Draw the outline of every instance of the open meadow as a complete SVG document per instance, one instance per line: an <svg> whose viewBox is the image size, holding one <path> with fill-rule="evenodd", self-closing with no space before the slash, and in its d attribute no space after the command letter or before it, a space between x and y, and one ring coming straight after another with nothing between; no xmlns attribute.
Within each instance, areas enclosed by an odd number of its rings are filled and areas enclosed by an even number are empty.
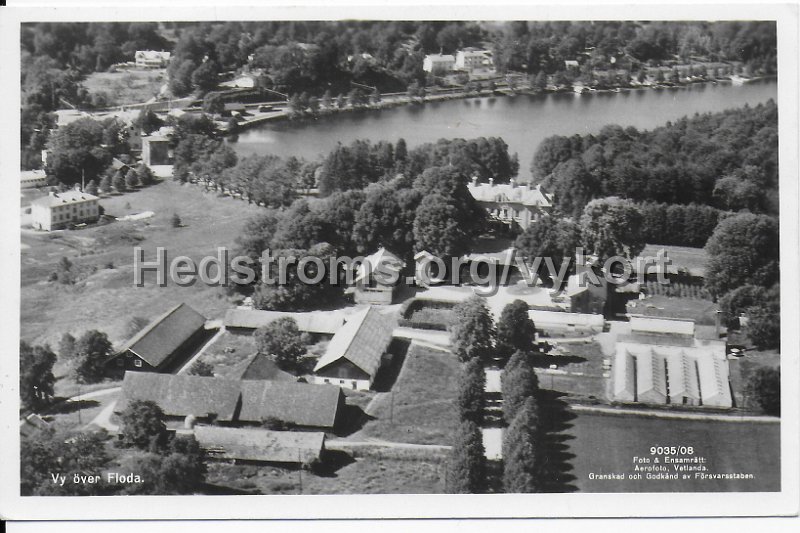
<svg viewBox="0 0 800 533"><path fill-rule="evenodd" d="M113 342L125 341L127 323L134 316L152 319L181 302L186 302L208 318L219 318L232 304L225 287L209 287L201 282L189 287L180 287L169 281L166 287L157 287L154 275L145 275L143 287L133 286L134 247L142 247L145 261L155 261L157 247L164 247L168 260L181 255L190 257L196 262L206 255L216 255L218 247L235 248L235 240L247 219L258 212L260 208L229 197L221 197L198 186L166 181L134 192L100 198L106 214L116 217L148 211L155 213L151 218L135 221L116 221L106 225L47 233L22 229L21 276L21 339L37 344L46 342L54 346L65 331L78 335L89 329L98 329L107 333ZM72 262L78 281L70 286L47 280L63 256ZM182 226L175 229L170 222L174 212L181 216Z"/></svg>

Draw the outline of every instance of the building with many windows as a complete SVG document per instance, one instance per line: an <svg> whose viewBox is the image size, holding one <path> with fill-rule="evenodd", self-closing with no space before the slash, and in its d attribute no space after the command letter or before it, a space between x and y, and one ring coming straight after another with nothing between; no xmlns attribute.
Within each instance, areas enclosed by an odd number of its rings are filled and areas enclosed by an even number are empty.
<svg viewBox="0 0 800 533"><path fill-rule="evenodd" d="M135 63L137 67L144 68L164 68L168 66L170 61L171 56L171 52L160 51L144 50L144 51L135 51Z"/></svg>
<svg viewBox="0 0 800 533"><path fill-rule="evenodd" d="M425 72L440 73L448 72L454 69L456 60L453 55L444 54L430 54L425 56L423 63L423 69Z"/></svg>
<svg viewBox="0 0 800 533"><path fill-rule="evenodd" d="M46 196L31 201L31 214L32 226L36 229L47 231L64 228L72 224L95 222L99 218L100 212L99 197L75 189L59 193L51 192Z"/></svg>
<svg viewBox="0 0 800 533"><path fill-rule="evenodd" d="M493 63L492 52L485 50L481 50L474 48L466 48L457 52L455 59L455 69L471 72L477 69L489 69L493 68Z"/></svg>
<svg viewBox="0 0 800 533"><path fill-rule="evenodd" d="M513 179L507 184L495 184L493 179L489 179L489 183L478 183L478 177L473 177L468 189L478 204L486 210L492 218L508 224L517 223L523 230L539 218L541 214L551 209L553 196L541 190L539 185L532 187L527 184L518 185Z"/></svg>

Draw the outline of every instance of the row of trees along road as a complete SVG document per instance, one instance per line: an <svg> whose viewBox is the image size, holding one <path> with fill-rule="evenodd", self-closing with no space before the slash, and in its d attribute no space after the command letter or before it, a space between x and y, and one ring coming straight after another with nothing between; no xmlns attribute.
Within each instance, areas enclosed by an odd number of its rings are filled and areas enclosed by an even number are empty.
<svg viewBox="0 0 800 533"><path fill-rule="evenodd" d="M505 367L502 374L503 416L508 425L503 442L503 458L504 464L503 487L506 492L535 492L540 490L540 450L538 444L538 408L535 396L538 390L538 381L531 362L531 356L535 349L535 325L527 316L528 305L519 299L504 307L496 329L490 312L481 298L474 296L455 306L455 319L450 327L452 349L463 363L458 395L459 425L455 432L453 448L448 461L447 489L452 493L478 493L486 490L486 459L480 427L484 421L486 373L483 366L498 362Z"/></svg>

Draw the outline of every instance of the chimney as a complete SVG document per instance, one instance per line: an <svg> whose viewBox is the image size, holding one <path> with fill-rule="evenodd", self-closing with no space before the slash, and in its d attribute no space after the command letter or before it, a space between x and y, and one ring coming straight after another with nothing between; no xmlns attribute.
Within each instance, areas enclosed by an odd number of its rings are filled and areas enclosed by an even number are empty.
<svg viewBox="0 0 800 533"><path fill-rule="evenodd" d="M493 186L494 182L494 179L493 178L489 178L489 185L492 186Z"/></svg>
<svg viewBox="0 0 800 533"><path fill-rule="evenodd" d="M516 180L512 177L509 182L512 189L516 187Z"/></svg>
<svg viewBox="0 0 800 533"><path fill-rule="evenodd" d="M471 182L472 186L477 186L478 178L477 176L473 176L471 179Z"/></svg>
<svg viewBox="0 0 800 533"><path fill-rule="evenodd" d="M717 340L720 336L721 332L721 315L722 311L721 310L717 310L715 314L715 333Z"/></svg>

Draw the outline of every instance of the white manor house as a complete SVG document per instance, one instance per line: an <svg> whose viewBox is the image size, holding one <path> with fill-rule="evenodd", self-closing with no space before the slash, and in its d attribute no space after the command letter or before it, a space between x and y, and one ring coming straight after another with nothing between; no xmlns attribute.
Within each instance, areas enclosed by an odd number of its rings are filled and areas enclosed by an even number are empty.
<svg viewBox="0 0 800 533"><path fill-rule="evenodd" d="M477 177L473 177L468 188L473 197L489 214L492 218L508 224L515 222L524 230L533 222L537 221L541 215L551 209L554 196L541 190L540 185L518 184L512 178L508 184L495 184L493 179L489 179L488 183L479 183Z"/></svg>

